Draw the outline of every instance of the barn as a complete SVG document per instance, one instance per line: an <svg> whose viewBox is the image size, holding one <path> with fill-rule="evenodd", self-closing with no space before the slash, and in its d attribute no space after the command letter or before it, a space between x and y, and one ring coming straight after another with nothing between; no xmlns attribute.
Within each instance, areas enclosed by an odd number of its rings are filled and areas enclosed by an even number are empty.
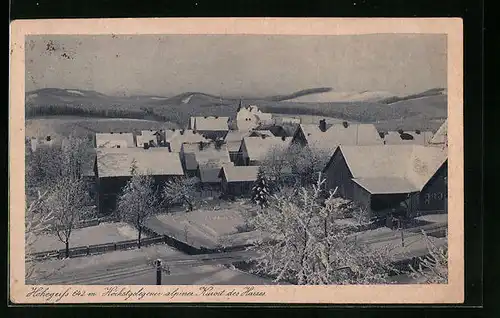
<svg viewBox="0 0 500 318"><path fill-rule="evenodd" d="M94 167L96 179L98 211L102 214L109 214L115 210L118 197L121 193L123 188L132 176L132 166L136 166L137 173L146 175L151 175L159 186L170 179L183 176L184 174L178 153L172 153L166 148L151 148L147 149L137 148L103 148L97 150L96 159Z"/></svg>
<svg viewBox="0 0 500 318"><path fill-rule="evenodd" d="M328 189L337 189L340 196L354 201L366 210L371 217L379 217L391 214L400 214L409 218L424 214L444 213L447 197L447 188L445 182L447 174L447 152L437 147L427 147L419 145L384 145L380 146L338 146L324 170Z"/></svg>

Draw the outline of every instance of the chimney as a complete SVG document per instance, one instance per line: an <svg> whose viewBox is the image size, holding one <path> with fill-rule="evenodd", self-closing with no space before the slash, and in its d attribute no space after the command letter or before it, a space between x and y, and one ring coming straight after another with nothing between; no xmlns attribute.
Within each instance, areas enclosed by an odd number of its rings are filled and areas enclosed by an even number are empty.
<svg viewBox="0 0 500 318"><path fill-rule="evenodd" d="M325 119L321 119L319 122L319 129L323 132L327 131L326 130L326 121Z"/></svg>
<svg viewBox="0 0 500 318"><path fill-rule="evenodd" d="M145 150L149 149L149 143L145 143L144 142L143 147Z"/></svg>
<svg viewBox="0 0 500 318"><path fill-rule="evenodd" d="M343 123L342 123L344 127L345 128L346 128L350 125L349 124L347 121L343 121Z"/></svg>

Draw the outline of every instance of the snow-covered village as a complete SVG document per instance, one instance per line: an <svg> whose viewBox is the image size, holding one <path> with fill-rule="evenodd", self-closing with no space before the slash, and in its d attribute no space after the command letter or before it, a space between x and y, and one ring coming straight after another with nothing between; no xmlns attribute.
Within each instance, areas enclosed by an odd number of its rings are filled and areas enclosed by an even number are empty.
<svg viewBox="0 0 500 318"><path fill-rule="evenodd" d="M25 238L26 284L39 285L281 285L414 284L446 283L448 279L447 233L448 223L448 136L445 38L395 35L340 41L350 53L336 54L336 63L316 52L326 52L326 39L296 39L309 48L294 56L295 45L281 39L219 39L218 46L207 45L206 62L196 62L196 70L187 66L191 51L162 56L162 42L183 46L174 38L146 38L140 45L124 46L135 39L117 35L87 38L65 36L27 37L27 83L25 135L25 181L26 185ZM277 56L265 61L269 66L242 67L256 53L252 41L284 46ZM444 50L444 58L418 56L415 42L434 45L436 51ZM368 58L349 49L366 42L376 58ZM185 81L186 85L170 88L178 93L161 93L161 85ZM301 65L315 68L314 75L298 79ZM298 56L312 57L295 68L286 64L287 58L299 61ZM147 42L155 43L153 53L134 48ZM230 47L232 51L225 62L215 58ZM129 64L142 53L152 58ZM85 63L66 65L68 59L83 59ZM390 74L378 85L381 69ZM210 64L227 65L227 71L219 71ZM213 80L200 73L205 68L213 73ZM96 54L107 62L88 61ZM319 73L353 74L330 77ZM360 65L341 61L356 58ZM163 76L171 79L157 85ZM122 83L110 88L112 81ZM282 70L294 69L291 75Z"/></svg>

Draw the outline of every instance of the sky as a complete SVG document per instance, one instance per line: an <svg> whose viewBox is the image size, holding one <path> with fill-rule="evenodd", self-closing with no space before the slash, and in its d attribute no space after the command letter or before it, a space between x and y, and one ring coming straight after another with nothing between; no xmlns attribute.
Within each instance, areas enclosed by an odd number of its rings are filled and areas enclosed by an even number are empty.
<svg viewBox="0 0 500 318"><path fill-rule="evenodd" d="M447 88L446 35L375 34L371 35L299 36L229 35L107 35L92 36L70 35L26 36L26 91L44 88L57 88L93 90L110 95L148 95L171 96L185 92L200 92L224 96L245 96L250 97L286 94L303 89L319 87L331 87L333 91L344 92L382 91L400 95L420 92L432 88Z"/></svg>

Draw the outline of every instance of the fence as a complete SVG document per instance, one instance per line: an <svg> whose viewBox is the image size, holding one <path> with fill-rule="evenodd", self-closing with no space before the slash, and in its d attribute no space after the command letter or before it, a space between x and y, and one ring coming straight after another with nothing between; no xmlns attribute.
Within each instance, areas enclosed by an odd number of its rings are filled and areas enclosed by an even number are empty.
<svg viewBox="0 0 500 318"><path fill-rule="evenodd" d="M70 248L69 251L69 257L75 257L86 256L105 253L113 251L130 249L138 246L137 240L128 240L124 241L85 246ZM62 258L66 257L66 249L55 250L32 253L31 257L36 260L39 260L51 258ZM165 236L158 236L154 237L141 239L141 247L146 246L163 243L166 241Z"/></svg>
<svg viewBox="0 0 500 318"><path fill-rule="evenodd" d="M199 245L182 241L178 239L174 236L166 235L165 234L161 236L164 237L164 242L171 247L176 249L189 255L211 254L225 252L229 252L240 251L245 249L250 245L244 245L225 247L209 248ZM159 233L156 232L149 228L144 228L144 233L151 236L159 236Z"/></svg>

